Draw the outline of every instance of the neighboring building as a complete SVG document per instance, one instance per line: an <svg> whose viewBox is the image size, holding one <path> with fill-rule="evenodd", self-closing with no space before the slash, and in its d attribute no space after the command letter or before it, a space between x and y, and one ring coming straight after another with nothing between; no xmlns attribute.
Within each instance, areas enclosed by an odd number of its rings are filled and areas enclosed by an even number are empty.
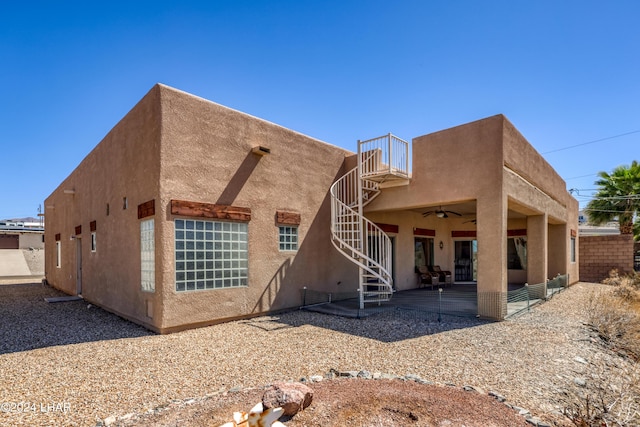
<svg viewBox="0 0 640 427"><path fill-rule="evenodd" d="M559 273L570 275L570 282L578 281L577 254L578 202L565 190L565 183L502 114L412 140L413 171L409 170L409 146L392 135L359 144L360 155L163 85L156 85L111 131L45 201L46 278L51 285L161 333L300 306L302 287L325 292L363 291L364 299L388 297L392 286L398 291L417 287L415 265L436 265L455 272L455 282L477 283L479 315L502 320L506 313L506 294L508 283L542 283ZM342 179L359 162L361 171ZM362 222L358 204L372 223ZM352 261L361 261L360 276Z"/></svg>
<svg viewBox="0 0 640 427"><path fill-rule="evenodd" d="M578 230L580 236L592 236L615 235L620 235L619 225L618 221L611 221L605 224L601 225L593 225L588 222L588 217L584 211L580 210L578 218L579 218L579 226Z"/></svg>
<svg viewBox="0 0 640 427"><path fill-rule="evenodd" d="M44 229L42 224L36 221L12 220L0 220L0 249L44 249Z"/></svg>

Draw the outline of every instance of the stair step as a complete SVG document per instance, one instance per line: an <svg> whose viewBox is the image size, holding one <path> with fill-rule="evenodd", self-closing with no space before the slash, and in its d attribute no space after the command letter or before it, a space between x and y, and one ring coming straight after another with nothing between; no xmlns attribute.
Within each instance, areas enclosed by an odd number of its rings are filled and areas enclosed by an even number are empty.
<svg viewBox="0 0 640 427"><path fill-rule="evenodd" d="M392 292L388 291L363 291L363 294L366 299L366 297L377 296L384 296L382 295L389 297L391 296Z"/></svg>

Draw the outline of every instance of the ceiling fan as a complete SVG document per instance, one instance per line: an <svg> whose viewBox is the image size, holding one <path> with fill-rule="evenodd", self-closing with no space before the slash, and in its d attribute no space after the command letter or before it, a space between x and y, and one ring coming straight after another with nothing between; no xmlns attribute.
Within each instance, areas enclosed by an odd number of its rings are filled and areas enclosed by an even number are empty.
<svg viewBox="0 0 640 427"><path fill-rule="evenodd" d="M475 219L471 219L467 221L464 221L463 224L466 223L472 223L477 225L477 219L473 218Z"/></svg>
<svg viewBox="0 0 640 427"><path fill-rule="evenodd" d="M441 205L439 208L440 209L428 211L423 213L423 216L426 217L432 214L434 214L439 218L447 218L450 216L447 214L452 214L458 216L463 216L459 213L454 211L447 210L443 210Z"/></svg>

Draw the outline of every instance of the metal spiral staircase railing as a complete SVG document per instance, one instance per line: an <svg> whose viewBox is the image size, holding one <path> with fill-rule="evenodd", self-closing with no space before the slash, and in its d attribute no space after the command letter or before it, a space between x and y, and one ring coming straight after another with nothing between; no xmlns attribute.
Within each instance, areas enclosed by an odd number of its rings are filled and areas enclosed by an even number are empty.
<svg viewBox="0 0 640 427"><path fill-rule="evenodd" d="M363 208L378 196L383 183L400 180L408 181L408 143L388 133L382 137L358 142L358 165L334 183L331 188L331 220L332 242L336 248L359 268L359 286L360 308L364 308L365 303L380 303L391 299L393 292L392 267L392 246L390 237L374 223L364 216Z"/></svg>

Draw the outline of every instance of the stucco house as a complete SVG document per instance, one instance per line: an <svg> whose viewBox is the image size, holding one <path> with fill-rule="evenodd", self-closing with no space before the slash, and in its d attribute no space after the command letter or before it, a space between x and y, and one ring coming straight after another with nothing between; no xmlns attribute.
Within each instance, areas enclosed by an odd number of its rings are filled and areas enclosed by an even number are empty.
<svg viewBox="0 0 640 427"><path fill-rule="evenodd" d="M454 272L453 282L477 284L479 315L501 320L506 314L506 290L510 283L541 283L558 273L569 274L572 282L578 281L577 252L578 205L559 176L502 114L413 139L412 145L392 135L359 142L357 154L195 96L158 84L124 117L45 201L46 280L53 286L69 294L81 294L84 299L160 333L168 332L300 306L302 287L328 292L360 289L361 304L393 298L393 292L416 288L416 266L433 265Z"/></svg>

